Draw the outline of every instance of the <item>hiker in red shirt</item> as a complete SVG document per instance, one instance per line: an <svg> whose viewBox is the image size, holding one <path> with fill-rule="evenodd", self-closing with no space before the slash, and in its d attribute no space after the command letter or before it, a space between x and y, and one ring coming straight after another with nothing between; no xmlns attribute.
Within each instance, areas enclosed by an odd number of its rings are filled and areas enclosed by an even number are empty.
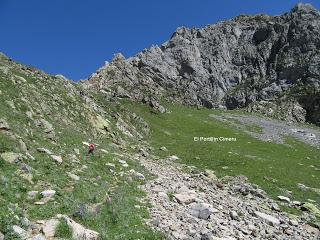
<svg viewBox="0 0 320 240"><path fill-rule="evenodd" d="M94 149L94 144L90 143L92 144L89 144L88 156L89 155L91 155L89 154L93 155Z"/></svg>

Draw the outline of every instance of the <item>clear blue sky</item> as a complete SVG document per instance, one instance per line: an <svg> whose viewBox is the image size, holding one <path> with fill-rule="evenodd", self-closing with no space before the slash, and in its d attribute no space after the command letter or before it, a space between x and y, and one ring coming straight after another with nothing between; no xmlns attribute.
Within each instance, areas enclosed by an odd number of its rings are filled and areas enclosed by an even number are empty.
<svg viewBox="0 0 320 240"><path fill-rule="evenodd" d="M106 0L0 0L0 51L17 61L34 66L52 74L62 74L71 79L77 80L86 78L106 61L110 61L115 53L119 52L123 53L125 57L129 57L154 44L161 44L169 38L178 26L194 27L200 27L237 16L242 13L252 14L261 13L276 15L289 11L298 2L308 2L320 10L320 0L301 1L297 0L205 0L117 0L110 1Z"/></svg>

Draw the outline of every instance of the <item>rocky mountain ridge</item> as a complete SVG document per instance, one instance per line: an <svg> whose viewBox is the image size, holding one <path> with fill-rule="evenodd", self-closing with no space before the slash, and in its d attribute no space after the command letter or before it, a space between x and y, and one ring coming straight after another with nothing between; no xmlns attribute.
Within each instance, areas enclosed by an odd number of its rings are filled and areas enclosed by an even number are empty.
<svg viewBox="0 0 320 240"><path fill-rule="evenodd" d="M91 76L86 84L104 92L108 96L128 97L154 105L155 102L165 99L189 105L212 108L224 108L229 109L244 108L249 111L260 112L268 116L298 122L320 123L320 86L320 52L320 12L308 4L298 4L291 11L280 16L270 16L262 14L252 16L242 15L231 20L222 22L199 29L178 28L169 41L159 46L153 46L126 60L121 54L116 55L112 62L108 63Z"/></svg>

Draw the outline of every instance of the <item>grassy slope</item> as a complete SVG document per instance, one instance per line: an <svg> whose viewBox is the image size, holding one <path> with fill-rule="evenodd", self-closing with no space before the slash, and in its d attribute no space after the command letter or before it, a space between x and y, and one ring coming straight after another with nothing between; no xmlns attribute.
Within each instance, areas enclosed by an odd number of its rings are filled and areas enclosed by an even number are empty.
<svg viewBox="0 0 320 240"><path fill-rule="evenodd" d="M22 226L20 219L26 215L31 221L48 219L58 214L65 214L71 217L76 221L91 229L98 231L101 235L101 239L163 239L161 235L154 232L144 225L143 219L148 217L146 206L137 201L145 195L138 187L142 183L137 180L129 181L124 177L113 175L105 166L106 162L115 163L116 167L115 171L119 172L123 170L118 162L119 158L112 154L120 151L111 145L111 139L106 135L94 135L88 128L90 124L87 118L80 114L90 115L83 106L83 101L77 95L69 96L70 92L65 88L62 81L50 78L40 80L36 78L26 76L17 70L13 70L10 75L16 74L24 77L28 82L16 84L9 80L9 76L0 72L0 110L1 114L0 118L4 118L9 124L14 134L21 137L36 160L23 159L23 162L32 168L32 183L24 179L19 172L19 166L15 164L8 164L0 158L0 231L6 235L6 239L15 239L11 232L11 225L16 224ZM53 125L58 139L56 145L47 139L42 127L37 127L32 120L27 118L26 113L30 108L36 113L34 119L44 118ZM33 205L36 200L27 200L27 192L35 190L40 192L49 187L57 191L56 195L53 200L42 206ZM0 153L11 151L24 154L17 140L0 131ZM100 153L90 160L84 157L87 149L81 142L90 140L111 153ZM92 205L103 201L100 211L96 214L86 214L82 217L74 217L72 216L82 204ZM54 153L62 156L65 161L61 164L56 164L48 155L36 152L38 147L44 147L49 149ZM125 158L120 158L128 161L129 169L133 168L149 177L148 173L135 162ZM73 153L74 148L80 148L79 164L71 162L68 155ZM57 234L61 237L69 239L71 234L62 223ZM68 177L67 172L72 172L80 176L80 181L76 182ZM120 153L128 153L132 154L135 150L128 148ZM7 101L13 101L16 109L10 107ZM104 109L111 112L112 105ZM141 205L141 209L137 209L133 205ZM82 165L86 165L88 169L82 170ZM106 197L111 197L111 201L107 202ZM137 144L131 140L132 145ZM116 136L120 134L115 131ZM23 97L28 101L23 101ZM115 128L112 121L113 130Z"/></svg>
<svg viewBox="0 0 320 240"><path fill-rule="evenodd" d="M180 157L182 162L202 168L206 168L215 170L218 176L232 175L244 175L248 177L250 181L261 186L267 193L273 197L285 194L285 189L293 191L291 199L305 201L308 199L313 199L320 203L320 196L313 192L309 191L305 192L297 188L297 183L302 183L311 187L318 188L320 180L320 172L313 169L310 165L320 167L319 159L320 150L306 145L293 139L288 139L289 146L273 143L264 142L251 137L239 130L233 129L224 123L220 122L209 117L209 113L223 114L223 111L205 109L201 110L173 105L167 106L172 113L160 115L151 113L149 107L134 103L125 103L128 107L142 116L150 125L151 131L150 140L153 146L157 149L162 146L166 146L169 151L168 153L157 150L157 153L163 157L170 155L176 155ZM220 142L216 143L208 142L194 142L193 137L201 137L220 136L237 138L237 142Z"/></svg>

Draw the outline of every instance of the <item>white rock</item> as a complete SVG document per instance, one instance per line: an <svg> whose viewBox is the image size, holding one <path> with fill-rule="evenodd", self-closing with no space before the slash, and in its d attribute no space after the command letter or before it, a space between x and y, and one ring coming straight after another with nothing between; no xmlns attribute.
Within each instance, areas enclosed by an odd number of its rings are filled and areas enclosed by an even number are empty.
<svg viewBox="0 0 320 240"><path fill-rule="evenodd" d="M37 148L37 151L43 153L45 153L49 155L52 155L52 152L49 150L45 148Z"/></svg>
<svg viewBox="0 0 320 240"><path fill-rule="evenodd" d="M56 191L54 190L46 190L44 191L43 191L39 194L41 194L43 198L49 198L53 197L56 193Z"/></svg>
<svg viewBox="0 0 320 240"><path fill-rule="evenodd" d="M46 238L53 238L55 236L55 232L57 227L59 224L59 220L57 219L51 219L47 221L46 221L42 229L42 231L44 234Z"/></svg>
<svg viewBox="0 0 320 240"><path fill-rule="evenodd" d="M179 202L177 203L184 204L189 204L195 201L196 197L195 194L187 192L187 194L185 191L184 193L180 193L174 194L174 198Z"/></svg>
<svg viewBox="0 0 320 240"><path fill-rule="evenodd" d="M45 236L41 234L39 234L37 235L32 237L32 240L46 240Z"/></svg>
<svg viewBox="0 0 320 240"><path fill-rule="evenodd" d="M285 202L290 203L291 202L289 198L284 196L278 196L278 199Z"/></svg>
<svg viewBox="0 0 320 240"><path fill-rule="evenodd" d="M76 239L81 240L79 239L88 240L97 240L99 236L99 233L89 229L87 229L83 226L76 222L70 218L66 216L62 216L62 217L72 231L73 239Z"/></svg>
<svg viewBox="0 0 320 240"><path fill-rule="evenodd" d="M106 163L105 165L109 168L115 168L115 164L111 163Z"/></svg>
<svg viewBox="0 0 320 240"><path fill-rule="evenodd" d="M67 175L72 179L76 181L79 181L80 179L80 177L72 173L68 173Z"/></svg>
<svg viewBox="0 0 320 240"><path fill-rule="evenodd" d="M169 200L169 199L168 195L164 192L158 192L158 194L159 198L163 199L167 201Z"/></svg>
<svg viewBox="0 0 320 240"><path fill-rule="evenodd" d="M20 227L16 225L13 225L12 228L14 234L18 236L22 239L26 239L27 237L27 231L26 231Z"/></svg>
<svg viewBox="0 0 320 240"><path fill-rule="evenodd" d="M63 161L62 157L60 156L55 155L51 155L52 159L57 162L60 163L64 162Z"/></svg>
<svg viewBox="0 0 320 240"><path fill-rule="evenodd" d="M257 211L254 212L256 216L264 220L271 225L276 226L276 225L280 225L280 220L277 218L267 214Z"/></svg>
<svg viewBox="0 0 320 240"><path fill-rule="evenodd" d="M123 165L123 164L127 164L127 162L123 160L119 160L118 162Z"/></svg>
<svg viewBox="0 0 320 240"><path fill-rule="evenodd" d="M180 160L178 159L180 158L174 155L170 156L167 158L167 160L172 161Z"/></svg>

